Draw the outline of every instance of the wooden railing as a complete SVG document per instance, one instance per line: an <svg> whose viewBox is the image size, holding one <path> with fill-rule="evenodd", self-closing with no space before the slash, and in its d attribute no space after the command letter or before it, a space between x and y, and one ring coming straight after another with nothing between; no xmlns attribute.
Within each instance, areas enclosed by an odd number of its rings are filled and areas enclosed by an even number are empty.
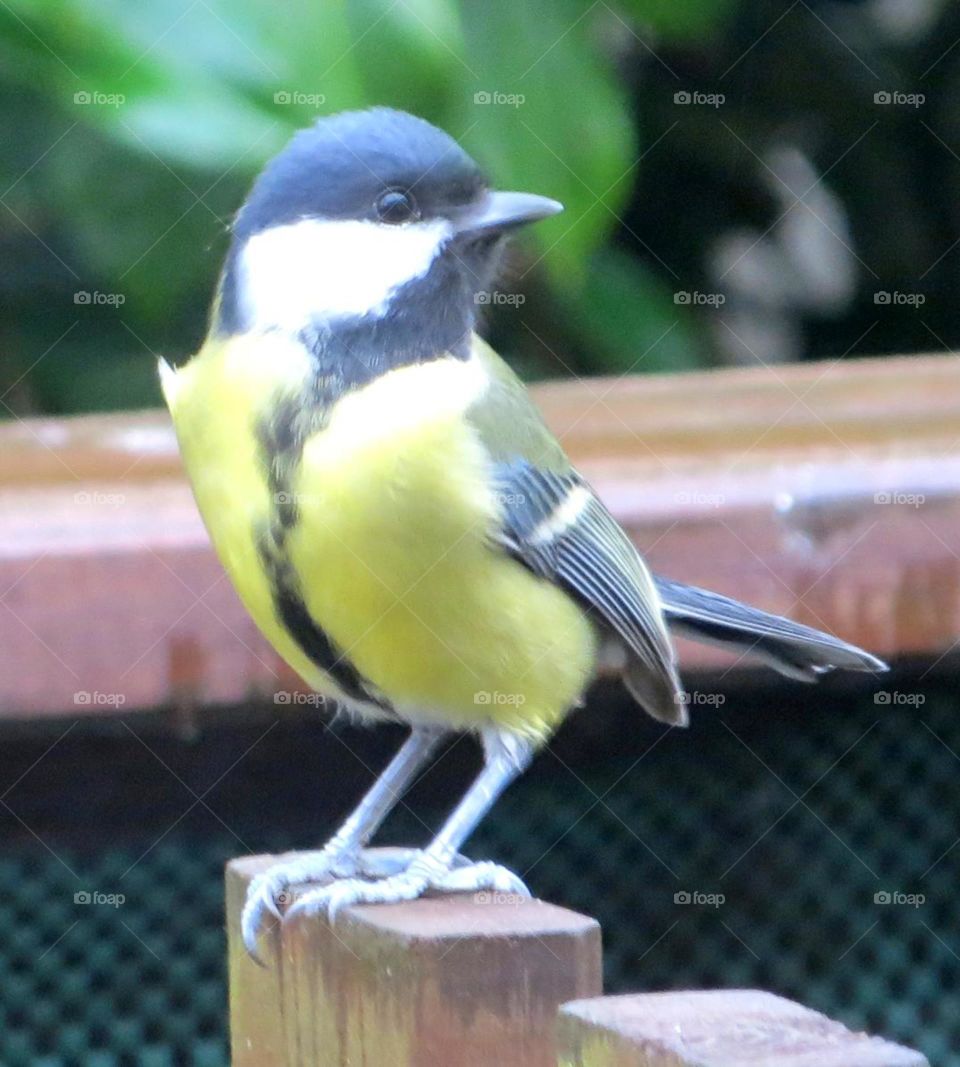
<svg viewBox="0 0 960 1067"><path fill-rule="evenodd" d="M672 376L568 382L537 387L534 396L576 462L657 569L833 631L884 656L919 653L935 660L951 649L960 631L960 361L940 356L813 364ZM297 684L261 639L224 578L196 513L166 413L156 412L7 423L0 435L0 717L37 716L173 707L188 709L266 697ZM721 652L684 646L688 666L724 663Z"/></svg>
<svg viewBox="0 0 960 1067"><path fill-rule="evenodd" d="M489 1067L841 1067L930 1067L921 1053L854 1031L798 1004L759 990L685 991L602 997L600 928L594 919L542 902L489 893L460 894L399 904L352 907L331 927L325 920L299 917L281 928L275 924L262 936L263 965L247 956L239 934L239 917L248 881L276 857L248 857L228 864L227 877L232 1067Z"/></svg>

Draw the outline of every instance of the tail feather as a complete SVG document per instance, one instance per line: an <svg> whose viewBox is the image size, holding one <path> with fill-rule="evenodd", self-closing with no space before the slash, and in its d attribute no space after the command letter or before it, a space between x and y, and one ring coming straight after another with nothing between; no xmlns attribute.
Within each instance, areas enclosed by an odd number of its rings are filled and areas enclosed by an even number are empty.
<svg viewBox="0 0 960 1067"><path fill-rule="evenodd" d="M654 576L665 617L671 630L699 641L719 645L764 661L784 675L804 681L815 681L820 675L836 669L879 673L888 669L884 662L864 650L818 630L754 608L733 599L695 587Z"/></svg>

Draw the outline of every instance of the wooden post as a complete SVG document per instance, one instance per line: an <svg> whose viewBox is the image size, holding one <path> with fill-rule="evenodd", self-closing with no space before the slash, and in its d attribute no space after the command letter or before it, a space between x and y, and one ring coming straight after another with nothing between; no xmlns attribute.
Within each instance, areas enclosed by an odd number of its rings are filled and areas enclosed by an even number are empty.
<svg viewBox="0 0 960 1067"><path fill-rule="evenodd" d="M756 989L670 992L596 998L568 1004L561 1009L559 1026L560 1066L565 1067L929 1067L927 1060L919 1053L884 1040L848 1030L845 1026L792 1001Z"/></svg>
<svg viewBox="0 0 960 1067"><path fill-rule="evenodd" d="M300 919L281 929L276 925L261 937L264 968L249 959L239 937L239 917L249 880L279 857L259 856L230 861L226 873L232 1067L339 1067L346 1064L368 1067L475 1067L552 1067L556 1062L556 1015L560 1004L573 998L598 995L602 990L600 928L595 920L543 902L488 894L457 894L396 905L359 906L345 910L334 927L318 919Z"/></svg>

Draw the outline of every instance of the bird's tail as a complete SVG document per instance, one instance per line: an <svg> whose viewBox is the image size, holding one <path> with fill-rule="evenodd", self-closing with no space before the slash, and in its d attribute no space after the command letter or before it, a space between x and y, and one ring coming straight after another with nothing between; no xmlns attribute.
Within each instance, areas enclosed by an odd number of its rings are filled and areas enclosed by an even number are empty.
<svg viewBox="0 0 960 1067"><path fill-rule="evenodd" d="M822 674L835 669L868 672L882 672L888 670L885 663L864 650L818 630L754 608L735 600L698 588L655 576L655 583L661 599L664 615L672 631L701 642L714 644L763 660L784 675L807 682L814 681Z"/></svg>

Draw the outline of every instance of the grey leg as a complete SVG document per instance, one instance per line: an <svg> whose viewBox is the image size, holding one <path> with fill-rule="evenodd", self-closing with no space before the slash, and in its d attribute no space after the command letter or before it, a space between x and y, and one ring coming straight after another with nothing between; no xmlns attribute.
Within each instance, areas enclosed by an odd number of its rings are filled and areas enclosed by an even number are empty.
<svg viewBox="0 0 960 1067"><path fill-rule="evenodd" d="M323 881L333 877L349 877L360 872L360 851L370 840L435 750L444 733L437 728L415 727L406 741L340 828L320 851L301 854L296 860L273 865L250 882L241 919L242 936L248 951L256 957L257 935L267 912L280 919L278 900L291 885Z"/></svg>
<svg viewBox="0 0 960 1067"><path fill-rule="evenodd" d="M416 856L404 872L377 881L349 878L309 891L298 899L286 913L288 918L298 913L325 914L332 919L341 908L356 903L393 902L418 898L428 889L451 890L493 889L497 891L529 895L521 880L507 870L492 863L476 863L454 866L460 848L508 785L526 768L532 758L533 746L525 740L498 732L491 732L483 737L486 756L484 768L428 847Z"/></svg>
<svg viewBox="0 0 960 1067"><path fill-rule="evenodd" d="M355 854L370 841L385 819L434 752L444 732L433 728L415 727L403 745L351 814L323 849L340 856Z"/></svg>

